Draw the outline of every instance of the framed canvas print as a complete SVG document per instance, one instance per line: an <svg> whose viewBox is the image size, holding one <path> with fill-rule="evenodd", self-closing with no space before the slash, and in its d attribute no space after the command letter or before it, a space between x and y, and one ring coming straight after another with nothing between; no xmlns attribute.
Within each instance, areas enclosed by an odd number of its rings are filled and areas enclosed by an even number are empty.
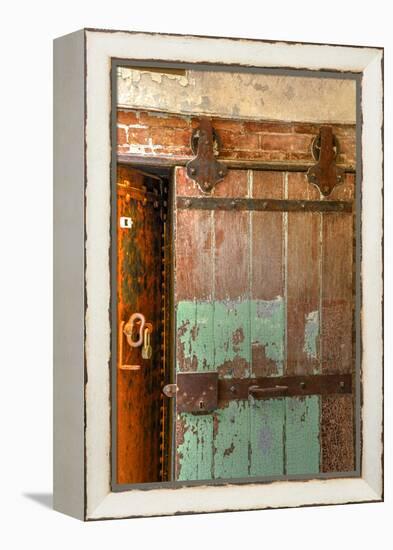
<svg viewBox="0 0 393 550"><path fill-rule="evenodd" d="M55 40L54 112L55 116L55 221L54 500L56 509L84 520L380 501L383 497L382 215L383 49L366 47L294 43L85 29Z"/></svg>

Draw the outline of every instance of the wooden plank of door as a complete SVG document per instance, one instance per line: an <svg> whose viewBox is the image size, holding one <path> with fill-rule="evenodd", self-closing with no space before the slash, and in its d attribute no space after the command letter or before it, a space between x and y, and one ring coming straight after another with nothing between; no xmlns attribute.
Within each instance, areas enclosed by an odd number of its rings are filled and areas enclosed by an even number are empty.
<svg viewBox="0 0 393 550"><path fill-rule="evenodd" d="M283 374L316 374L321 372L322 296L322 252L330 257L330 263L335 257L334 249L328 251L327 228L323 225L321 213L300 212L292 213L264 212L203 211L190 209L177 211L177 284L178 352L178 370L218 370L223 377L273 376ZM282 473L306 475L319 472L321 459L320 438L327 449L322 468L331 471L337 427L339 419L343 428L339 445L343 457L348 457L351 438L343 442L353 424L349 396L325 397L311 396L261 401L234 401L210 415L178 415L178 479L198 479L274 475ZM260 173L242 172L231 171L223 184L214 191L215 196L251 196L256 197L320 200L319 192L308 183L304 174L286 174L283 187L283 174ZM194 182L185 178L184 169L177 169L178 183L177 195L202 196ZM340 234L344 251L352 241L352 235L346 228ZM333 193L335 199L351 197L344 185ZM344 350L344 365L351 358ZM326 264L325 269L334 276L335 271ZM333 240L335 228L329 228L329 235ZM343 214L332 214L335 218L343 220ZM331 286L331 291L340 297L340 292ZM341 351L336 358L341 363ZM345 299L352 303L348 293ZM183 252L188 249L189 259Z"/></svg>
<svg viewBox="0 0 393 550"><path fill-rule="evenodd" d="M285 371L287 375L312 375L320 372L320 295L321 253L321 213L297 212L283 215L287 218L286 253L287 257L286 274L287 328L287 352ZM319 473L320 463L319 424L320 398L317 396L286 398L285 474L306 474ZM287 199L297 199L320 200L319 191L308 183L305 173L287 173Z"/></svg>
<svg viewBox="0 0 393 550"><path fill-rule="evenodd" d="M252 353L251 376L258 377L283 375L285 337L284 252L284 214L280 212L258 212L249 212L251 228L251 271L250 275L251 291L251 347ZM284 460L285 398L260 400L251 399L250 404L250 439L249 476L271 476L284 474ZM250 196L258 198L284 199L284 173L278 172L251 171L250 176Z"/></svg>
<svg viewBox="0 0 393 550"><path fill-rule="evenodd" d="M176 372L214 370L213 315L213 213L208 211L194 210L179 210L175 209L175 281L174 286L176 329ZM184 412L176 414L175 463L175 480L197 480L210 479L212 475L213 453L213 418L211 414L202 416ZM190 196L200 196L200 191L193 181L188 179L184 168L176 168L174 174L175 195Z"/></svg>
<svg viewBox="0 0 393 550"><path fill-rule="evenodd" d="M322 373L347 373L354 372L354 341L353 337L354 325L354 248L353 244L354 230L354 216L348 213L338 214L324 213L323 219L322 298L322 318L323 326L321 346ZM354 394L343 396L327 396L322 399L321 414L321 468L322 472L351 471L355 468L354 430ZM355 180L352 175L347 175L344 184L336 187L333 192L338 199L354 200Z"/></svg>
<svg viewBox="0 0 393 550"><path fill-rule="evenodd" d="M222 378L248 378L250 374L250 311L249 288L250 253L249 248L249 216L248 212L223 211L214 211L214 322L215 368ZM214 443L213 478L227 478L246 477L249 473L248 464L249 442L249 402L235 400L214 412ZM247 171L231 170L227 176L215 189L214 196L238 197L246 197L248 193Z"/></svg>

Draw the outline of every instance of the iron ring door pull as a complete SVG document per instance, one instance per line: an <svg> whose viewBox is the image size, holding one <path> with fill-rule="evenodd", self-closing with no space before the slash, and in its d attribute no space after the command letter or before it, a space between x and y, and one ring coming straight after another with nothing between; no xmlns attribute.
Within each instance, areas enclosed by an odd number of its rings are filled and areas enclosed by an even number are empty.
<svg viewBox="0 0 393 550"><path fill-rule="evenodd" d="M281 385L277 385L272 387L261 387L257 385L253 385L248 388L248 395L257 398L267 398L275 395L276 394L283 394L288 390L288 386Z"/></svg>
<svg viewBox="0 0 393 550"><path fill-rule="evenodd" d="M126 336L128 344L132 347L135 348L142 346L144 339L144 329L146 322L145 316L140 313L135 313L130 316L129 320L124 327L124 333ZM138 340L134 341L132 337L135 321L140 320L139 335Z"/></svg>

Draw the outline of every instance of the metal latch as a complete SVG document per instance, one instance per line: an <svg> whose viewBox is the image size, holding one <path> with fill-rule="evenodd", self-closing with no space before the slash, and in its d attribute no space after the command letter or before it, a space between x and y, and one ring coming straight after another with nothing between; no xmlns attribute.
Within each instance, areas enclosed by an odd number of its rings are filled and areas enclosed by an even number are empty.
<svg viewBox="0 0 393 550"><path fill-rule="evenodd" d="M264 399L273 399L298 396L342 394L350 394L352 390L352 375L348 373L344 374L281 376L281 377L239 378L218 378L218 372L183 372L176 375L176 383L165 385L162 392L169 398L176 398L176 412L189 412L193 413L210 412L220 407L226 406L231 400Z"/></svg>
<svg viewBox="0 0 393 550"><path fill-rule="evenodd" d="M176 397L176 408L177 412L209 412L218 408L218 372L187 372L185 373L178 373L176 379L176 384L169 384L163 387L163 393L168 397Z"/></svg>

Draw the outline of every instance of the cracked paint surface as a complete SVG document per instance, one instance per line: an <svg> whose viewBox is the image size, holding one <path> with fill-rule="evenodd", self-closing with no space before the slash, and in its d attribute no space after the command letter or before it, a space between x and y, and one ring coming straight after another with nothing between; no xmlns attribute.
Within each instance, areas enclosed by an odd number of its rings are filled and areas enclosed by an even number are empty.
<svg viewBox="0 0 393 550"><path fill-rule="evenodd" d="M307 357L311 359L318 359L318 350L319 328L319 311L313 311L306 315L305 321L305 325L304 342L303 350Z"/></svg>
<svg viewBox="0 0 393 550"><path fill-rule="evenodd" d="M319 397L312 397L303 399L290 398L235 400L210 414L182 413L178 415L178 425L181 432L177 448L177 480L221 479L254 476L271 476L293 473L311 474L319 471ZM270 374L283 375L285 331L285 308L283 298L278 296L272 300L180 301L177 305L177 371L218 371L221 378L252 377L257 370L255 347L263 351L263 357L272 365ZM310 352L315 354L319 329L317 312L308 315L307 340Z"/></svg>
<svg viewBox="0 0 393 550"><path fill-rule="evenodd" d="M355 82L351 80L317 78L218 71L202 71L186 70L178 74L172 74L164 70L122 67L118 69L118 103L124 107L151 109L188 114L216 114L229 117L243 117L260 120L318 121L322 120L326 122L339 120L343 123L354 123L356 119L356 89Z"/></svg>
<svg viewBox="0 0 393 550"><path fill-rule="evenodd" d="M177 368L181 371L195 371L218 370L222 377L247 377L251 375L254 352L251 347L260 346L266 359L274 363L274 371L278 376L283 370L284 341L285 331L285 312L282 298L278 297L271 301L260 300L204 301L180 301L177 306Z"/></svg>

